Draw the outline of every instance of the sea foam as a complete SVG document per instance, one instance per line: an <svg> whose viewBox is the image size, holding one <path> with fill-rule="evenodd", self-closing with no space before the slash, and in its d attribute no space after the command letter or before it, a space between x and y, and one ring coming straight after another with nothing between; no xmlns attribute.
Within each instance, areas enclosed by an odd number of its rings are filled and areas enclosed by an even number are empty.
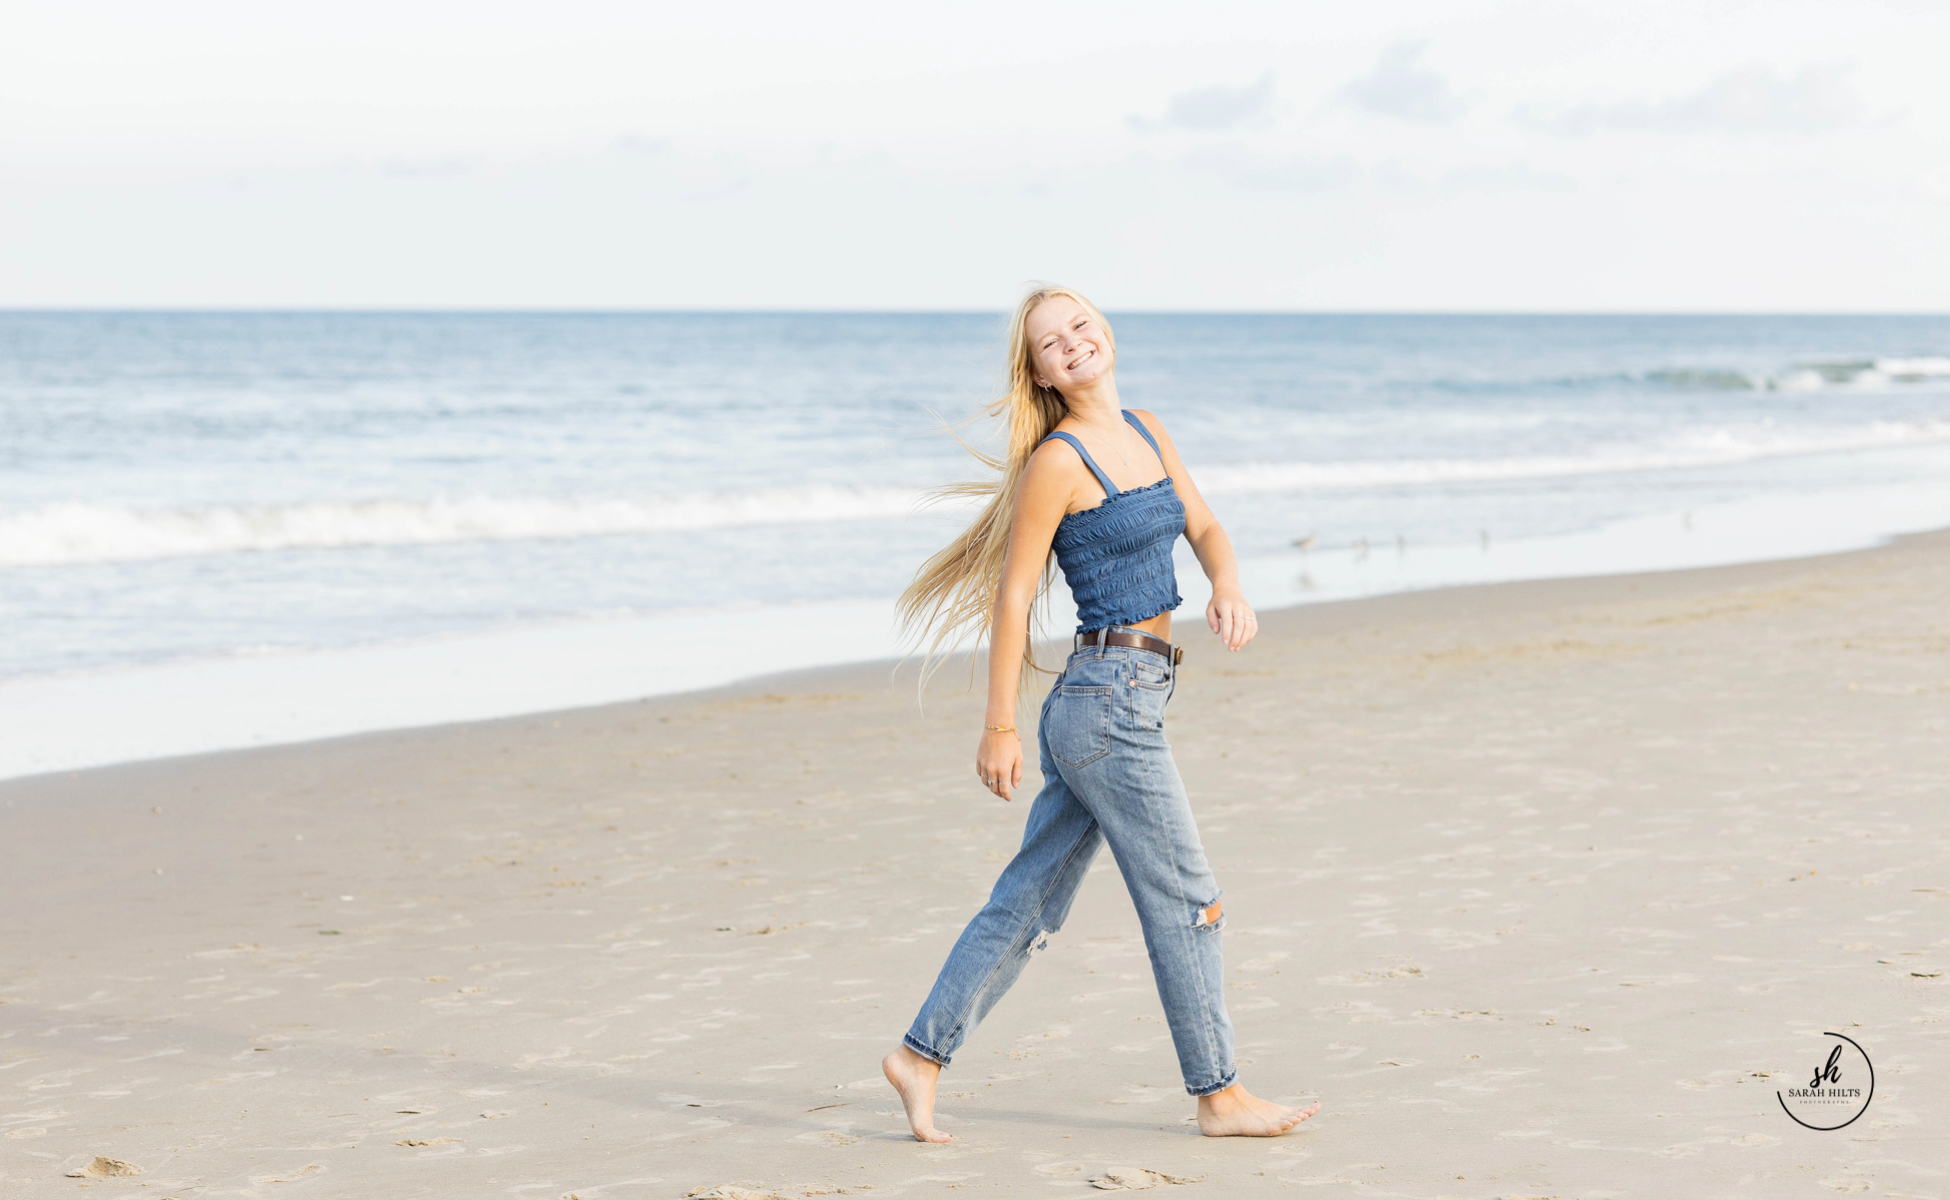
<svg viewBox="0 0 1950 1200"><path fill-rule="evenodd" d="M825 524L902 518L928 504L930 494L918 487L811 486L669 496L594 498L534 496L318 501L280 504L147 507L67 502L0 513L0 567L126 561L257 551L582 537L779 524ZM1195 469L1196 483L1209 496L1562 477L1716 466L1776 457L1853 451L1950 441L1950 420L1880 423L1824 432L1775 431L1760 427L1697 429L1652 448L1623 448L1578 454L1445 459L1391 459L1241 464Z"/></svg>
<svg viewBox="0 0 1950 1200"><path fill-rule="evenodd" d="M1950 419L1914 422L1878 422L1852 428L1822 432L1775 431L1762 427L1693 430L1655 447L1602 449L1582 454L1520 456L1468 459L1384 459L1310 463L1248 463L1196 472L1200 491L1214 495L1267 491L1346 489L1380 486L1507 480L1708 467L1775 458L1876 449L1950 441Z"/></svg>
<svg viewBox="0 0 1950 1200"><path fill-rule="evenodd" d="M1682 367L1653 370L1643 376L1649 380L1682 389L1804 392L1831 389L1877 390L1892 385L1939 385L1950 380L1950 357L1920 356L1803 363L1777 372L1753 372L1721 368Z"/></svg>
<svg viewBox="0 0 1950 1200"><path fill-rule="evenodd" d="M510 497L483 496L422 499L384 498L357 501L149 508L108 504L64 503L0 513L0 566L138 560L251 551L577 537L757 524L813 523L896 517L912 511L921 495L916 489L813 487L754 490L746 493L637 498Z"/></svg>

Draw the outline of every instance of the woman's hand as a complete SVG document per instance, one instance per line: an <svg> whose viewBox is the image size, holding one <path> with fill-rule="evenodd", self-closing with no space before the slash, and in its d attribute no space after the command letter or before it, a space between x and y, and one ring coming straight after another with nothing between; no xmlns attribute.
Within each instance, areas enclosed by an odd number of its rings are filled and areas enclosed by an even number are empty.
<svg viewBox="0 0 1950 1200"><path fill-rule="evenodd" d="M986 787L1005 801L1012 800L1011 789L1020 786L1023 768L1022 745L1016 732L985 731L978 746L976 767L977 775Z"/></svg>
<svg viewBox="0 0 1950 1200"><path fill-rule="evenodd" d="M1215 592L1206 609L1207 624L1222 640L1229 651L1237 651L1253 639L1258 629L1257 617L1249 604L1236 592Z"/></svg>

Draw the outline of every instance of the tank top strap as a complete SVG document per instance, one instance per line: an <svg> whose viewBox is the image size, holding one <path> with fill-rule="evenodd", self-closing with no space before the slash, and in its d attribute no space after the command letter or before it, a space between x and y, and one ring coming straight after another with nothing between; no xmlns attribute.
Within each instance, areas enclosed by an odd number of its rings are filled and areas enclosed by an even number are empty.
<svg viewBox="0 0 1950 1200"><path fill-rule="evenodd" d="M1114 497L1120 493L1108 476L1095 462L1076 437L1066 432L1056 431L1043 440L1045 444L1051 440L1061 440L1069 443L1096 477L1103 488L1108 499Z"/></svg>
<svg viewBox="0 0 1950 1200"><path fill-rule="evenodd" d="M1162 464L1164 460L1158 443L1143 422L1129 410L1121 410L1124 419L1132 425L1143 437L1158 456Z"/></svg>

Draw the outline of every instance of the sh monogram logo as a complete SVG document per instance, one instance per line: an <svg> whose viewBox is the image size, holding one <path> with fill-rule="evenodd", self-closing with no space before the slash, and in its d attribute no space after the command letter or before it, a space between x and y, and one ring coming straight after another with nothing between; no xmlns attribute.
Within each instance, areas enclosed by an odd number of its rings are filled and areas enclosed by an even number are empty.
<svg viewBox="0 0 1950 1200"><path fill-rule="evenodd" d="M1874 1071L1866 1052L1856 1042L1842 1034L1830 1032L1822 1036L1837 1040L1830 1046L1826 1059L1817 1065L1807 1086L1777 1091L1777 1096L1784 1111L1800 1125L1813 1130L1832 1131L1848 1126L1866 1111L1874 1091Z"/></svg>

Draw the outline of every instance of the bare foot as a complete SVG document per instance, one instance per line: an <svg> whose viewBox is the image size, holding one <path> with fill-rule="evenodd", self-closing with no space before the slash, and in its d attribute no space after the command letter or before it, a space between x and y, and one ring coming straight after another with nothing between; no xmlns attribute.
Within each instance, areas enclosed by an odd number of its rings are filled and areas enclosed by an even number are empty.
<svg viewBox="0 0 1950 1200"><path fill-rule="evenodd" d="M1198 1098L1197 1125L1205 1136L1278 1136L1286 1133L1318 1112L1321 1106L1317 1103L1303 1108L1287 1107L1254 1097L1239 1083L1220 1092Z"/></svg>
<svg viewBox="0 0 1950 1200"><path fill-rule="evenodd" d="M900 1096L914 1136L919 1141L939 1143L950 1141L952 1136L933 1127L933 1115L936 1089L941 1068L938 1064L916 1053L903 1044L883 1059L882 1066L884 1075Z"/></svg>

